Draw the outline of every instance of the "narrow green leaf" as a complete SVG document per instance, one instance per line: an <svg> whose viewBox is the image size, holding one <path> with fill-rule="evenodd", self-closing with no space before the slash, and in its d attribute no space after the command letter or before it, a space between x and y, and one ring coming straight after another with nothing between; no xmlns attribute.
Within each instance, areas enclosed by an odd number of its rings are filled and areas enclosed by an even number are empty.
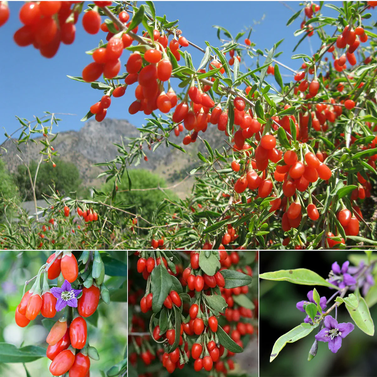
<svg viewBox="0 0 377 377"><path fill-rule="evenodd" d="M291 283L303 285L316 285L325 286L339 290L339 288L325 280L321 276L314 272L308 269L293 269L291 270L281 270L272 272L264 273L258 276L262 279L270 280L275 281L287 281Z"/></svg>
<svg viewBox="0 0 377 377"><path fill-rule="evenodd" d="M204 67L206 66L210 59L211 55L211 49L208 45L205 50L205 52L201 62L198 68L198 71Z"/></svg>
<svg viewBox="0 0 377 377"><path fill-rule="evenodd" d="M241 347L231 339L229 335L225 332L221 326L219 324L217 333L219 340L220 344L222 345L228 350L234 353L239 353L243 352L243 348Z"/></svg>
<svg viewBox="0 0 377 377"><path fill-rule="evenodd" d="M280 352L285 346L288 343L293 343L305 337L311 333L317 326L309 326L311 327L303 326L307 324L302 324L298 326L297 326L285 334L278 338L273 347L270 357L270 362L271 362L277 357Z"/></svg>
<svg viewBox="0 0 377 377"><path fill-rule="evenodd" d="M137 27L143 21L145 10L144 5L141 5L137 12L135 14L132 18L131 22L129 26L126 31L127 33Z"/></svg>
<svg viewBox="0 0 377 377"><path fill-rule="evenodd" d="M276 64L274 68L274 76L276 81L281 88L282 90L284 87L284 86L281 74L280 73L279 65Z"/></svg>
<svg viewBox="0 0 377 377"><path fill-rule="evenodd" d="M34 361L46 356L46 349L41 347L35 346L29 346L18 348L12 344L4 343L0 343L0 363L26 363Z"/></svg>
<svg viewBox="0 0 377 377"><path fill-rule="evenodd" d="M335 193L338 197L340 199L346 196L352 192L353 190L357 189L357 186L353 185L348 185L350 186L345 186L341 188Z"/></svg>
<svg viewBox="0 0 377 377"><path fill-rule="evenodd" d="M302 11L302 9L301 9L295 13L288 21L286 25L287 26L291 25L299 16Z"/></svg>
<svg viewBox="0 0 377 377"><path fill-rule="evenodd" d="M288 148L288 150L291 146L289 142L287 137L286 132L283 127L279 127L278 131L277 133L280 144L285 148Z"/></svg>

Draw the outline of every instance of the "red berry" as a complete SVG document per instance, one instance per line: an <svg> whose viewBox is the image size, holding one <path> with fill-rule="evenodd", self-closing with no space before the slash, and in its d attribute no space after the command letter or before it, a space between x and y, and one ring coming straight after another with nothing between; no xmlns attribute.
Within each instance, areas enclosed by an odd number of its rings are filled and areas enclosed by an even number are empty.
<svg viewBox="0 0 377 377"><path fill-rule="evenodd" d="M82 19L82 23L85 31L90 34L96 34L99 32L101 25L101 18L98 12L93 10L89 10L89 11L85 13Z"/></svg>

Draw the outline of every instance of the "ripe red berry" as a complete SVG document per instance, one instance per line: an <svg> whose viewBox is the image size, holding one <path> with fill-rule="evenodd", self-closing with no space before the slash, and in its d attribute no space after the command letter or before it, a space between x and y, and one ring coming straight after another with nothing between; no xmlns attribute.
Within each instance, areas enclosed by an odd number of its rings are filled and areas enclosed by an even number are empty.
<svg viewBox="0 0 377 377"><path fill-rule="evenodd" d="M158 50L154 49L150 49L145 52L144 57L145 60L150 63L156 64L161 60L162 56L161 52Z"/></svg>
<svg viewBox="0 0 377 377"><path fill-rule="evenodd" d="M355 106L355 102L352 100L346 100L344 103L344 104L346 108L346 109L350 110L354 108Z"/></svg>
<svg viewBox="0 0 377 377"><path fill-rule="evenodd" d="M218 328L218 321L216 317L214 316L213 316L208 319L208 324L211 330L215 333L217 332Z"/></svg>
<svg viewBox="0 0 377 377"><path fill-rule="evenodd" d="M85 31L90 34L96 34L99 32L101 25L101 18L98 12L94 10L89 10L89 11L85 13L82 19L82 23Z"/></svg>

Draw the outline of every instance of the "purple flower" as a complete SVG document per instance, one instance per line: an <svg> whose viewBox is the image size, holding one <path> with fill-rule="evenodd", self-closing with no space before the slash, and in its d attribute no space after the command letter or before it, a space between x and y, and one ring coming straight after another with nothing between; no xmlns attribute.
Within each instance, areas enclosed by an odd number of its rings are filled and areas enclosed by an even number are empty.
<svg viewBox="0 0 377 377"><path fill-rule="evenodd" d="M64 309L67 305L71 307L77 307L78 305L77 297L81 294L82 290L76 290L72 288L70 283L66 280L65 281L61 287L55 287L51 288L50 292L57 298L56 309L58 311L60 311Z"/></svg>
<svg viewBox="0 0 377 377"><path fill-rule="evenodd" d="M342 269L336 261L332 265L332 270L330 273L328 282L333 284L337 286L341 289L345 288L347 286L351 286L356 284L356 279L349 274L348 271L349 261L343 262Z"/></svg>
<svg viewBox="0 0 377 377"><path fill-rule="evenodd" d="M336 353L340 348L342 344L342 339L346 337L348 334L354 330L354 325L351 323L339 323L332 317L329 314L324 320L325 327L316 335L315 334L315 339L319 341L328 342L328 345L331 352Z"/></svg>
<svg viewBox="0 0 377 377"><path fill-rule="evenodd" d="M301 301L296 304L297 309L304 313L305 313L304 305L308 305L308 304L312 303L316 304L313 298L313 290L312 290L308 292L307 296L309 301L304 301L306 300ZM320 299L320 307L324 310L326 309L327 303L326 305L327 300L325 296L322 296ZM304 320L305 323L312 323L312 321L310 317L308 315ZM317 311L317 315L320 315L319 311L318 313Z"/></svg>
<svg viewBox="0 0 377 377"><path fill-rule="evenodd" d="M308 292L307 296L309 301L301 301L296 304L297 309L305 313L304 305L308 305L308 304L312 303L316 304L313 298L313 290L312 290ZM322 309L322 310L326 309L327 303L326 305L327 300L325 296L324 296L320 298L320 306Z"/></svg>
<svg viewBox="0 0 377 377"><path fill-rule="evenodd" d="M365 264L362 260L359 265L360 266L354 267L349 267L348 272L352 274L355 279L357 279L357 286L356 284L351 287L352 290L356 290L358 288L362 288L362 293L365 297L369 290L375 283L372 273L372 271L374 267L373 265L369 266L365 271ZM361 273L363 275L360 277Z"/></svg>

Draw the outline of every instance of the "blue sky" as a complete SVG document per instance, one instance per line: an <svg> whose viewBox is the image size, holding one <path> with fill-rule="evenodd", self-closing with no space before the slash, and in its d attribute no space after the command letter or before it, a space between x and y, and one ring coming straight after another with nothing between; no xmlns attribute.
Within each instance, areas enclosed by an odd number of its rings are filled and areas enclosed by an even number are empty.
<svg viewBox="0 0 377 377"><path fill-rule="evenodd" d="M4 132L13 133L19 125L15 115L32 120L34 115L42 116L44 111L73 114L75 115L59 115L62 120L55 131L79 130L84 124L80 120L86 113L91 105L99 100L102 92L90 88L90 84L84 84L68 79L66 75L81 76L82 69L93 60L85 51L92 49L105 34L101 32L94 36L86 33L81 26L81 15L78 23L75 42L71 46L62 45L54 59L47 59L41 56L38 51L31 46L22 48L17 46L13 40L13 33L22 26L17 15L23 2L9 2L11 15L9 20L0 30L0 44L2 48L2 57L0 61L1 82L0 121L0 142L5 141ZM219 25L228 29L234 36L239 32L251 26L253 30L250 38L260 49L271 48L274 43L283 38L285 39L278 50L285 52L279 57L280 61L294 68L298 68L299 61L290 61L291 51L299 39L293 37L293 33L299 26L301 19L297 19L289 28L285 26L287 21L299 7L299 2L239 2L235 1L199 2L176 1L172 2L155 2L157 16L165 14L170 22L179 18L179 27L186 38L204 48L206 40L215 45L220 45L213 25ZM141 126L144 121L144 114L128 115L128 106L134 99L134 86L128 88L124 97L113 100L108 112L108 118L128 119L135 126ZM310 43L316 50L320 41L314 36L310 42L304 42L297 52L310 53ZM189 46L188 50L193 56L194 63L198 65L202 57L202 53ZM281 74L289 74L287 70L281 69ZM123 54L122 64L126 62L126 58Z"/></svg>

